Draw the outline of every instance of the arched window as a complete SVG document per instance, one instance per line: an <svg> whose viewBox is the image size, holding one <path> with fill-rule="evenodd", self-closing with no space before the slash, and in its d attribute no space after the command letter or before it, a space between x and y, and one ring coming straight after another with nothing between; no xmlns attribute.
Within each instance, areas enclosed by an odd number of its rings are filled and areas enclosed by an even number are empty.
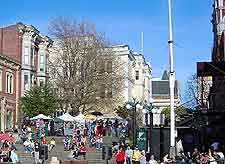
<svg viewBox="0 0 225 164"><path fill-rule="evenodd" d="M12 94L13 92L13 74L8 72L6 74L6 93L8 93Z"/></svg>

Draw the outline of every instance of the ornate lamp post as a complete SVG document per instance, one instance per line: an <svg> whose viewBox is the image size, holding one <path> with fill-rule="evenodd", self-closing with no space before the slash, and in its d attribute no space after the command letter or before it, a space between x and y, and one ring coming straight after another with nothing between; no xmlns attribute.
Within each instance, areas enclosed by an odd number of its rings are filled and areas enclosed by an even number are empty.
<svg viewBox="0 0 225 164"><path fill-rule="evenodd" d="M133 146L137 145L136 144L136 127L137 125L136 120L137 122L136 117L137 109L141 109L142 107L139 101L138 101L134 98L133 97L133 101L127 103L126 105L126 109L128 110L132 110L133 114L132 112L133 118Z"/></svg>

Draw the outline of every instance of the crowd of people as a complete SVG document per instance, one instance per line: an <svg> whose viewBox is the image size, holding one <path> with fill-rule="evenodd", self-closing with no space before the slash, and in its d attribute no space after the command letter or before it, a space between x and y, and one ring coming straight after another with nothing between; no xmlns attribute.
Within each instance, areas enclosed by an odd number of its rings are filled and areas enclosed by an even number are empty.
<svg viewBox="0 0 225 164"><path fill-rule="evenodd" d="M144 151L143 149L141 152L137 146L133 147L128 144L124 145L123 143L118 143L120 144L113 145L113 153L115 157L117 164L161 164L168 164L172 163L187 164L224 164L225 162L223 151L215 150L213 148L209 149L208 152L201 153L196 147L193 152L194 153L187 152L187 154L183 153L185 152L180 152L176 159L172 158L169 157L169 154L167 154L160 160L155 160L155 159L154 155Z"/></svg>
<svg viewBox="0 0 225 164"><path fill-rule="evenodd" d="M109 120L109 119L105 121L101 120L97 120L92 122L87 125L88 129L88 135L90 140L91 146L96 148L97 150L101 150L103 145L103 140L104 136L114 136L125 139L128 135L128 127L126 122L124 123L119 122L116 118L116 120Z"/></svg>
<svg viewBox="0 0 225 164"><path fill-rule="evenodd" d="M86 159L87 146L86 133L85 128L78 128L73 132L75 133L65 135L65 137L63 141L64 143L64 151L70 151L69 154L68 159L79 159L80 155L83 159Z"/></svg>
<svg viewBox="0 0 225 164"><path fill-rule="evenodd" d="M18 153L17 155L16 151L16 148L14 140L13 142L6 141L6 140L2 142L2 145L0 149L0 162L6 162L19 163Z"/></svg>

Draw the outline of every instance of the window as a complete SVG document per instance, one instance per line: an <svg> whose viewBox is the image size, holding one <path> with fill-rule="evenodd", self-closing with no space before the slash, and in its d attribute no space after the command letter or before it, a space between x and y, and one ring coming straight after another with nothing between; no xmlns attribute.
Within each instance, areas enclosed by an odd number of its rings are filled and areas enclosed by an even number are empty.
<svg viewBox="0 0 225 164"><path fill-rule="evenodd" d="M3 84L2 79L2 70L0 70L0 91L2 91L2 82Z"/></svg>
<svg viewBox="0 0 225 164"><path fill-rule="evenodd" d="M32 46L31 51L31 65L34 66L34 48Z"/></svg>
<svg viewBox="0 0 225 164"><path fill-rule="evenodd" d="M105 84L102 84L100 87L100 98L105 98Z"/></svg>
<svg viewBox="0 0 225 164"><path fill-rule="evenodd" d="M108 61L107 64L107 71L108 73L112 73L112 61Z"/></svg>
<svg viewBox="0 0 225 164"><path fill-rule="evenodd" d="M32 87L34 83L34 75L32 74L30 75L30 79L31 87Z"/></svg>
<svg viewBox="0 0 225 164"><path fill-rule="evenodd" d="M28 75L24 75L24 90L28 90L29 88L28 79Z"/></svg>
<svg viewBox="0 0 225 164"><path fill-rule="evenodd" d="M41 79L39 81L39 86L44 86L44 81L45 80Z"/></svg>
<svg viewBox="0 0 225 164"><path fill-rule="evenodd" d="M100 63L99 68L100 66L100 73L104 73L105 71L105 64L104 60L101 60Z"/></svg>
<svg viewBox="0 0 225 164"><path fill-rule="evenodd" d="M110 86L108 86L107 93L107 98L112 98L113 97L112 94L112 85Z"/></svg>
<svg viewBox="0 0 225 164"><path fill-rule="evenodd" d="M135 79L138 80L139 80L139 71L135 71Z"/></svg>
<svg viewBox="0 0 225 164"><path fill-rule="evenodd" d="M25 47L24 50L24 64L27 65L29 64L29 51L28 47Z"/></svg>
<svg viewBox="0 0 225 164"><path fill-rule="evenodd" d="M45 65L46 69L47 74L49 71L49 60L46 56L46 67Z"/></svg>
<svg viewBox="0 0 225 164"><path fill-rule="evenodd" d="M6 74L6 93L8 93L12 94L13 92L13 74L8 72Z"/></svg>
<svg viewBox="0 0 225 164"><path fill-rule="evenodd" d="M41 53L40 60L40 71L44 71L45 63L44 59L44 55L42 54Z"/></svg>

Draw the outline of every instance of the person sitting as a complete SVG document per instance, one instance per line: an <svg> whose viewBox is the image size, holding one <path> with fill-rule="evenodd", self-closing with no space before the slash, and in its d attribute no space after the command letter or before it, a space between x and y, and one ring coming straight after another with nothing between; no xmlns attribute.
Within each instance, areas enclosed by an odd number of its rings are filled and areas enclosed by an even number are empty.
<svg viewBox="0 0 225 164"><path fill-rule="evenodd" d="M70 139L68 135L64 138L64 149L65 151L69 150L70 144Z"/></svg>
<svg viewBox="0 0 225 164"><path fill-rule="evenodd" d="M56 142L54 138L53 137L50 141L49 148L49 152L52 151L56 144Z"/></svg>
<svg viewBox="0 0 225 164"><path fill-rule="evenodd" d="M31 153L33 151L31 146L31 142L28 138L23 144L25 152L28 153L28 152Z"/></svg>

